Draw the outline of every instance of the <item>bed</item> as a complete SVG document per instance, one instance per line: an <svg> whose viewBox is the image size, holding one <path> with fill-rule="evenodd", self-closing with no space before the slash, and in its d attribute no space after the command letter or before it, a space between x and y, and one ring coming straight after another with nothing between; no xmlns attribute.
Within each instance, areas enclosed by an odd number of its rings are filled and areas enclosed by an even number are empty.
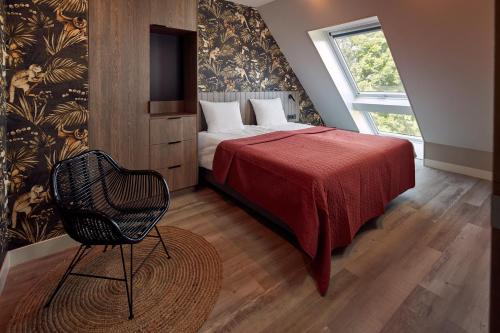
<svg viewBox="0 0 500 333"><path fill-rule="evenodd" d="M274 126L260 126L246 124L241 128L221 133L200 131L198 138L199 160L202 175L219 188L256 209L272 220L277 221L295 235L301 248L311 259L312 271L321 295L326 295L330 281L331 255L333 249L348 245L363 224L375 217L382 215L387 204L396 197L415 185L415 171L413 146L409 141L397 138L367 135L333 128L312 126L294 123L282 123ZM244 104L242 115L252 111ZM246 119L252 116L245 115Z"/></svg>

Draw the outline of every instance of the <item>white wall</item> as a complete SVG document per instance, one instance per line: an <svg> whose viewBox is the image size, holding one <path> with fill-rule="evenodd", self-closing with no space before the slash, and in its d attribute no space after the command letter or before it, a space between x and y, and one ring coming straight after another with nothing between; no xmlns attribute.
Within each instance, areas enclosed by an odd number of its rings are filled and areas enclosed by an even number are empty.
<svg viewBox="0 0 500 333"><path fill-rule="evenodd" d="M327 124L350 129L356 127L342 99L322 62L307 33L312 30L336 25L368 17L378 16L385 33L425 140L432 143L491 152L493 132L493 74L494 0L278 0L258 8L261 14L311 99Z"/></svg>

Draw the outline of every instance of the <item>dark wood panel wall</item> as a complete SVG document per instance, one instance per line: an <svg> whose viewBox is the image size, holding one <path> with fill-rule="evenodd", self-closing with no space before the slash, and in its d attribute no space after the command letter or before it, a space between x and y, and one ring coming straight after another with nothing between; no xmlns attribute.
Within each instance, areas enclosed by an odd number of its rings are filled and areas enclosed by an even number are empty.
<svg viewBox="0 0 500 333"><path fill-rule="evenodd" d="M197 0L89 0L89 107L90 111L89 132L90 147L94 149L102 149L110 153L119 163L129 168L149 168L149 123L148 104L150 97L149 39L150 25L160 25L177 29L196 31Z"/></svg>
<svg viewBox="0 0 500 333"><path fill-rule="evenodd" d="M172 28L185 30L196 31L197 27L197 0L149 0L152 24L156 24ZM143 1L148 3L148 0Z"/></svg>
<svg viewBox="0 0 500 333"><path fill-rule="evenodd" d="M496 23L495 32L495 81L494 96L495 100L494 115L494 155L493 178L492 222L491 270L490 289L490 323L489 332L500 332L500 237L500 19L500 8L497 1L495 4L495 19Z"/></svg>

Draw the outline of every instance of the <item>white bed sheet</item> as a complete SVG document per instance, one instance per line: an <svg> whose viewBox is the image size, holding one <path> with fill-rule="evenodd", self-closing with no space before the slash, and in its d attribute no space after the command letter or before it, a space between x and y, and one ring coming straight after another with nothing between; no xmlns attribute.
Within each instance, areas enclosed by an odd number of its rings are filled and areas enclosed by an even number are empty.
<svg viewBox="0 0 500 333"><path fill-rule="evenodd" d="M289 123L286 124L268 127L265 127L253 125L245 125L244 129L221 133L209 133L205 131L199 132L198 137L198 156L199 166L209 170L212 170L213 161L215 153L217 147L222 141L250 137L277 131L287 131L305 129L313 126L296 123Z"/></svg>

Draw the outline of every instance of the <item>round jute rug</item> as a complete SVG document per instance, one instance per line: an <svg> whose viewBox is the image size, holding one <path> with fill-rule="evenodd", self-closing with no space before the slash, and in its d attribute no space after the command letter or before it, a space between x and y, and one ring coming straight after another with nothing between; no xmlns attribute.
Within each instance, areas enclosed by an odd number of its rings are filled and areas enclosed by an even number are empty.
<svg viewBox="0 0 500 333"><path fill-rule="evenodd" d="M203 238L191 232L173 227L160 227L160 231L172 257L169 261L160 244L153 252L134 277L134 319L128 321L128 307L124 282L70 276L49 307L44 309L45 303L67 267L71 257L59 264L42 278L20 301L9 324L8 332L195 332L199 330L215 305L221 287L222 273L222 264L216 249ZM122 278L123 274L119 247L103 253L103 247L96 247L90 252L74 270L79 273L96 274ZM134 265L136 269L158 241L154 238L146 238L146 240L134 246ZM129 258L129 246L125 246L125 256Z"/></svg>

